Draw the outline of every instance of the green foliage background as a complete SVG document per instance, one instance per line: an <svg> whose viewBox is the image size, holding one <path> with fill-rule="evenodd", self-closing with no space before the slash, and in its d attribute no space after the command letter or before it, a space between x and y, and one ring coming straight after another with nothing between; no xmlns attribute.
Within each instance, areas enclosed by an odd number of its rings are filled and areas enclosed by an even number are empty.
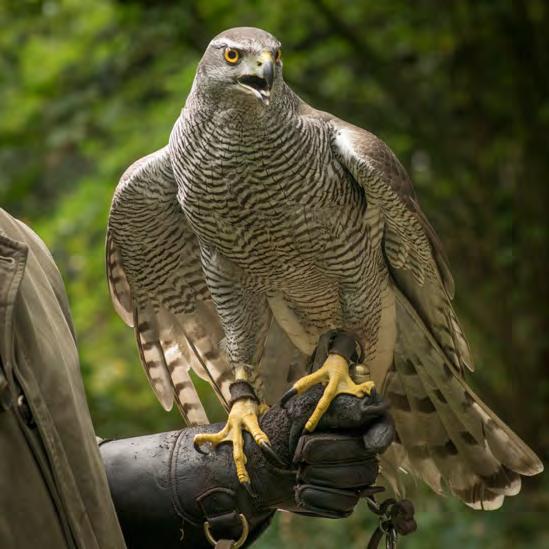
<svg viewBox="0 0 549 549"><path fill-rule="evenodd" d="M180 427L178 414L165 414L152 396L140 367L131 332L115 315L109 300L104 274L104 234L110 199L120 174L134 160L164 145L190 87L201 52L212 36L230 26L262 26L283 40L286 79L299 94L314 105L377 133L393 148L413 177L422 205L445 243L457 283L457 306L478 361L474 384L489 404L545 458L549 455L548 401L547 240L546 222L549 116L549 7L543 0L379 1L287 0L211 0L207 2L158 0L0 0L0 205L32 226L49 245L66 281L78 334L83 373L95 426L102 436L125 436ZM526 480L523 495L507 500L503 509L493 513L475 513L454 500L433 497L420 487L411 487L419 510L420 532L402 542L404 548L445 547L549 547L547 482L543 477ZM375 523L363 507L343 522L280 515L257 547L362 547ZM202 388L214 420L222 417L206 388Z"/></svg>

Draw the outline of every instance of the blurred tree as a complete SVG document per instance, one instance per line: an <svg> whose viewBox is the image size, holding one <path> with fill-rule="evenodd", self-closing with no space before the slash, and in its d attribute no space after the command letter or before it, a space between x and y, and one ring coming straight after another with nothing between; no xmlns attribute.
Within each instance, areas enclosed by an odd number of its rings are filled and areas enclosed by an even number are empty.
<svg viewBox="0 0 549 549"><path fill-rule="evenodd" d="M545 366L549 362L547 306L547 231L546 222L549 116L549 8L543 0L460 1L404 0L345 2L330 0L231 1L73 0L0 1L0 204L35 228L51 248L67 283L78 333L83 373L97 430L105 436L121 436L179 427L178 414L165 414L156 403L141 372L132 336L112 310L104 278L104 232L110 199L120 174L135 159L165 144L190 87L201 52L214 35L231 26L251 25L266 28L283 40L286 81L308 102L376 133L390 145L410 171L423 207L445 242L457 283L457 307L471 341L479 370L473 379L487 402L546 458L549 454L549 432L546 425L549 384ZM478 515L454 502L431 498L421 491L420 533L402 544L411 547L549 546L549 535L540 518L549 505L538 479L531 479L529 497L511 498L500 512ZM315 521L283 515L259 547L313 545L317 547L365 543L365 511L346 521ZM207 388L201 387L214 420L222 417Z"/></svg>

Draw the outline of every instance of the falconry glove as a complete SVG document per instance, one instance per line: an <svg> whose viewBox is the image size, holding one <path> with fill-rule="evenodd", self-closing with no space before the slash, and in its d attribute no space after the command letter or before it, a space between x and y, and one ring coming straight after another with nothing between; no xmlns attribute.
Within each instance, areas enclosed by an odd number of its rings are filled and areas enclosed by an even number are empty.
<svg viewBox="0 0 549 549"><path fill-rule="evenodd" d="M230 445L222 444L205 456L194 449L193 438L198 429L216 429L220 425L215 425L103 443L101 449L115 505L128 546L132 548L171 547L207 548L221 540L227 540L227 547L248 546L266 529L277 508L308 515L337 518L349 515L361 496L372 494L378 489L371 488L378 474L377 456L391 443L394 434L392 421L381 398L375 394L362 399L344 395L338 397L319 423L318 431L313 434L302 434L306 419L322 395L322 389L319 385L302 395L290 399L285 407L275 405L261 417L261 426L269 436L278 459L270 459L254 443L249 435L245 434L245 448L251 480L248 490L235 477Z"/></svg>

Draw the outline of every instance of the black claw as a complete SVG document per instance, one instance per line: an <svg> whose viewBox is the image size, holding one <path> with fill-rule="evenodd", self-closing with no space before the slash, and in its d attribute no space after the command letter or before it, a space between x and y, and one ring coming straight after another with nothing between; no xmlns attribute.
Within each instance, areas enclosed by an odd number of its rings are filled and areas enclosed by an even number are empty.
<svg viewBox="0 0 549 549"><path fill-rule="evenodd" d="M293 387L287 391L281 398L280 400L280 404L283 408L287 402L294 396L297 395L297 390Z"/></svg>
<svg viewBox="0 0 549 549"><path fill-rule="evenodd" d="M309 431L306 427L304 427L301 433L301 436L307 435L311 433L313 431Z"/></svg>
<svg viewBox="0 0 549 549"><path fill-rule="evenodd" d="M244 482L241 483L241 484L244 488L250 497L253 498L257 497L256 493L253 490L250 482L248 481Z"/></svg>
<svg viewBox="0 0 549 549"><path fill-rule="evenodd" d="M200 447L200 443L193 441L193 445L195 450L199 453L203 455L207 455L210 453L205 451Z"/></svg>
<svg viewBox="0 0 549 549"><path fill-rule="evenodd" d="M288 466L273 449L271 445L265 442L261 442L259 446L267 460L273 465L277 467L284 468Z"/></svg>

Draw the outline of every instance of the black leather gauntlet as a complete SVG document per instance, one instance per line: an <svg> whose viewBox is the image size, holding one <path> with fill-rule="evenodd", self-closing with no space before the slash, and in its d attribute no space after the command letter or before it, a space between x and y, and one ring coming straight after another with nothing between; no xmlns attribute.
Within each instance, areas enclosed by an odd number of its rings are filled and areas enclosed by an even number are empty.
<svg viewBox="0 0 549 549"><path fill-rule="evenodd" d="M250 545L267 526L275 510L279 508L310 515L336 518L349 515L361 496L370 494L378 472L377 457L393 440L393 424L382 399L375 395L361 399L345 395L338 396L322 419L315 433L302 435L304 425L322 393L322 388L318 385L303 395L291 399L284 407L274 406L261 418L261 427L269 437L274 450L286 466L269 462L246 432L246 448L252 489L250 493L239 484L235 473L230 445L221 445L204 456L193 449L193 436L198 432L219 430L220 425L215 425L103 443L101 449L115 505L129 549L161 547L166 549L188 547L197 549L211 547L203 528L206 523L212 539L240 539L246 526L250 527L245 546Z"/></svg>

